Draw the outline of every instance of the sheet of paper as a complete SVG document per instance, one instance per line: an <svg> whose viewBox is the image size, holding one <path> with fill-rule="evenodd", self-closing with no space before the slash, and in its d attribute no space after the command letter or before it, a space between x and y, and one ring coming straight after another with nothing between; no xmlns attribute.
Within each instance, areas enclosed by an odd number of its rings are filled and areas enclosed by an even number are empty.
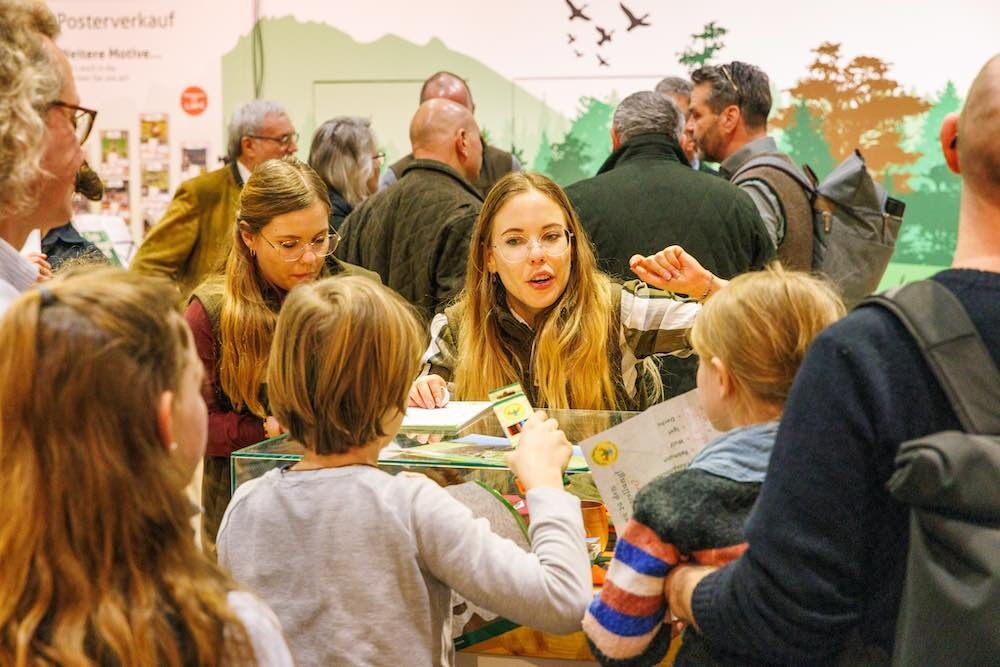
<svg viewBox="0 0 1000 667"><path fill-rule="evenodd" d="M458 431L492 406L490 402L482 401L450 401L445 407L428 409L408 407L400 431L415 430L431 431L435 430L448 431Z"/></svg>
<svg viewBox="0 0 1000 667"><path fill-rule="evenodd" d="M642 413L614 427L582 441L580 445L596 484L616 526L623 527L632 513L634 498L639 489L659 475L683 469L703 446L719 434L708 421L700 405L696 389L653 406Z"/></svg>

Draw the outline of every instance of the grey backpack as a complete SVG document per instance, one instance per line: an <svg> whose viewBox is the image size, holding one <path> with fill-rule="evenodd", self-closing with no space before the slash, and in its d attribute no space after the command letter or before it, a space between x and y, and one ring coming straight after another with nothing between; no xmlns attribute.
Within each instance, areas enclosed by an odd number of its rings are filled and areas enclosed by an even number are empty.
<svg viewBox="0 0 1000 667"><path fill-rule="evenodd" d="M773 174L774 170L791 179L805 194L812 208L811 269L825 275L838 286L849 309L876 290L894 250L905 207L902 201L889 197L883 188L873 181L867 170L861 153L855 150L821 182L807 165L802 171L783 154L772 153L755 156L741 166L731 179L733 183L754 179L764 180L780 196L785 186ZM786 221L791 225L790 211L785 211Z"/></svg>
<svg viewBox="0 0 1000 667"><path fill-rule="evenodd" d="M895 461L895 472L886 485L895 499L911 507L906 579L899 612L893 662L897 665L983 665L1000 663L1000 373L957 297L937 282L928 280L901 287L865 301L887 308L897 316L914 337L962 425L962 431L939 432L902 443Z"/></svg>

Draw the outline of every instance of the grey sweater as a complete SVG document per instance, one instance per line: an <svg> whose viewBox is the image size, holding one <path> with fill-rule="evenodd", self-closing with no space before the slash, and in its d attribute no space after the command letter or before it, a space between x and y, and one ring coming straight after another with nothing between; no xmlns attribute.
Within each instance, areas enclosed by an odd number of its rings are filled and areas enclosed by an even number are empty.
<svg viewBox="0 0 1000 667"><path fill-rule="evenodd" d="M219 560L240 583L257 592L276 612L299 665L452 665L450 589L454 589L468 600L521 624L556 633L577 631L591 595L591 579L578 498L560 490L541 488L529 491L531 554L492 532L486 519L475 519L470 511L425 476L402 473L394 476L372 467L361 465L299 472L277 469L239 487L225 514L218 538Z"/></svg>

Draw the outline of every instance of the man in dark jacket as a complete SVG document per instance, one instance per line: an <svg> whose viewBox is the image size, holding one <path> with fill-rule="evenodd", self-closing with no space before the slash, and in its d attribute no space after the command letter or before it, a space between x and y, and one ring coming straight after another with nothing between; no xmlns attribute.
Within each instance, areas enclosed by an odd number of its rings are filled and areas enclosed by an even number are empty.
<svg viewBox="0 0 1000 667"><path fill-rule="evenodd" d="M633 254L649 255L673 243L681 246L715 274L728 279L740 273L761 268L775 253L750 197L725 180L691 169L680 147L677 134L682 125L676 105L654 91L643 91L626 97L615 111L612 123L613 152L594 177L569 186L566 191L594 245L601 268L620 279L632 276L627 262ZM668 397L694 388L697 360L693 358L661 360L668 369L663 374Z"/></svg>
<svg viewBox="0 0 1000 667"><path fill-rule="evenodd" d="M478 128L469 110L449 100L433 99L421 105L411 123L410 134L414 159L403 171L397 183L369 198L347 217L339 232L343 238L335 254L338 258L377 272L384 283L398 292L429 319L444 308L462 290L471 231L482 204L482 196L472 184L477 179L482 159L482 146Z"/></svg>
<svg viewBox="0 0 1000 667"><path fill-rule="evenodd" d="M450 100L467 108L471 113L475 114L475 105L466 81L457 75L446 71L442 71L434 74L423 83L420 95L420 103L437 98ZM482 162L478 177L471 182L484 197L495 183L504 175L512 171L521 171L519 160L510 153L490 145L483 141ZM379 184L379 189L384 189L398 180L407 166L414 160L412 152L391 165L383 172Z"/></svg>

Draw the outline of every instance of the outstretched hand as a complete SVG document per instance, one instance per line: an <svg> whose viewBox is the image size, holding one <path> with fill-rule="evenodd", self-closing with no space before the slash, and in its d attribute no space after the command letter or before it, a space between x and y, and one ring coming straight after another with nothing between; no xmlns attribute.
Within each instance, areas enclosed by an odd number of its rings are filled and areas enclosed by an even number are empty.
<svg viewBox="0 0 1000 667"><path fill-rule="evenodd" d="M633 255L629 263L632 270L642 281L657 288L677 293L686 294L700 300L704 300L724 286L727 282L715 276L703 267L698 261L679 246L674 245L649 256Z"/></svg>

